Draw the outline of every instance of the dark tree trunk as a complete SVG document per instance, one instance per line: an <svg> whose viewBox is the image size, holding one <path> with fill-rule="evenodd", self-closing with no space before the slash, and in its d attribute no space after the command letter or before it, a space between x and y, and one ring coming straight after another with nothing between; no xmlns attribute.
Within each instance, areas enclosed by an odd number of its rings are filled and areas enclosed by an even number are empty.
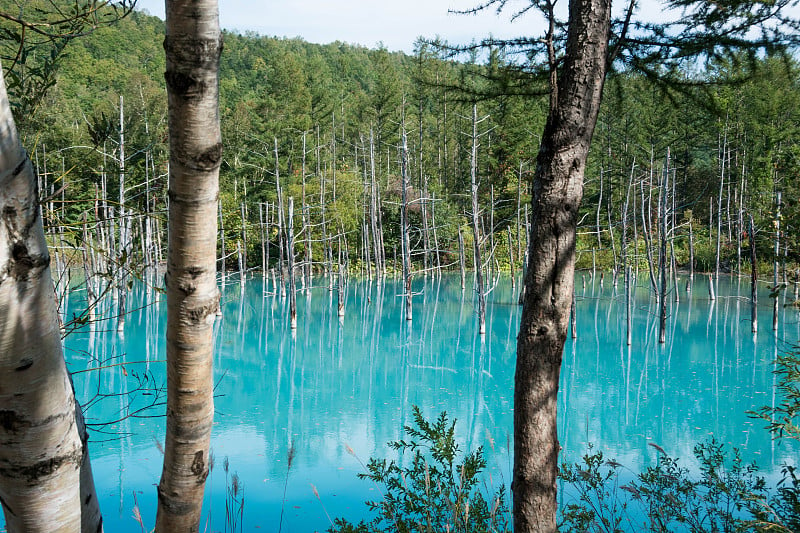
<svg viewBox="0 0 800 533"><path fill-rule="evenodd" d="M575 242L578 209L582 198L585 162L597 117L605 78L610 17L611 0L572 0L570 4L569 25L566 47L559 76L551 84L550 109L537 158L532 201L532 220L528 250L529 263L525 278L525 294L518 342L515 381L513 503L514 530L518 533L539 532L555 532L557 511L556 486L559 447L557 433L557 396L562 354L566 336L574 282ZM555 68L555 54L551 51L551 68Z"/></svg>

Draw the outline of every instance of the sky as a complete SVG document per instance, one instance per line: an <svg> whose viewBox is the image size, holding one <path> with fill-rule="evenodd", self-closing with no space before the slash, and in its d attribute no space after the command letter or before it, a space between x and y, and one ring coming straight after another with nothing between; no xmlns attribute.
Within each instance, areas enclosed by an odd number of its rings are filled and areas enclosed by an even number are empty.
<svg viewBox="0 0 800 533"><path fill-rule="evenodd" d="M477 0L219 0L221 26L226 30L253 31L265 36L300 37L309 42L325 44L337 40L373 48L381 43L391 51L413 52L414 41L420 36L432 38L438 35L452 43L464 43L490 35L501 38L541 33L541 22L533 15L524 16L512 23L510 19L514 5L524 5L517 1L509 2L511 9L498 16L493 9L474 16L448 13L449 9L468 9L478 4ZM138 0L138 8L164 19L164 0Z"/></svg>

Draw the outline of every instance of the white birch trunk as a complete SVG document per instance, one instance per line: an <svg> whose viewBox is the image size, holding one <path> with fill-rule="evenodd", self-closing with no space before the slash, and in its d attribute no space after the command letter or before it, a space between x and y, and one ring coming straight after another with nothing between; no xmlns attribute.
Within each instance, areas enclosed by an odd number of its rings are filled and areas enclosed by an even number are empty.
<svg viewBox="0 0 800 533"><path fill-rule="evenodd" d="M485 297L483 283L482 261L481 254L481 237L479 229L479 219L477 172L477 151L478 143L477 126L478 122L477 115L477 107L474 103L472 111L472 140L470 173L471 181L471 192L472 210L471 219L473 234L473 247L476 288L478 307L477 311L478 317L478 327L480 335L485 333Z"/></svg>
<svg viewBox="0 0 800 533"><path fill-rule="evenodd" d="M219 293L216 283L216 215L219 192L218 180L222 151L218 106L218 81L219 59L222 46L216 0L167 0L165 41L170 143L169 180L169 245L165 278L168 310L167 327L167 414L164 465L158 489L158 506L156 532L199 531L205 481L209 472L209 445L214 412L213 397L213 327L219 304Z"/></svg>
<svg viewBox="0 0 800 533"><path fill-rule="evenodd" d="M102 521L92 479L82 413L75 400L71 381L64 362L53 287L34 170L17 134L0 68L0 340L0 498L9 532L102 532Z"/></svg>
<svg viewBox="0 0 800 533"><path fill-rule="evenodd" d="M408 192L409 182L407 164L407 140L404 124L402 130L401 165L402 189L401 224L401 235L404 288L405 317L409 322L412 318L411 264L408 211Z"/></svg>

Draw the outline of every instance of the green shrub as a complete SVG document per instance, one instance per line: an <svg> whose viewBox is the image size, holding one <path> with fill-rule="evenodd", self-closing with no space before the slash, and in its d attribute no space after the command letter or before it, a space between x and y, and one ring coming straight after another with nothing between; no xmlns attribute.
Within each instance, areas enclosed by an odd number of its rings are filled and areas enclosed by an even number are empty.
<svg viewBox="0 0 800 533"><path fill-rule="evenodd" d="M564 531L620 532L627 531L687 531L699 533L709 531L730 532L753 528L759 523L758 514L767 502L766 486L755 465L743 463L738 451L734 450L730 459L723 445L713 440L695 446L694 454L700 465L700 473L695 477L674 458L669 457L659 448L657 464L636 475L627 483L621 484L619 475L622 465L605 460L601 452L587 454L580 463L562 465L559 476L569 484L577 496L563 507L559 528Z"/></svg>
<svg viewBox="0 0 800 533"><path fill-rule="evenodd" d="M391 441L388 445L402 456L407 453L412 453L410 466L401 466L394 460L388 462L384 459L370 459L367 465L367 473L359 474L359 478L371 480L381 489L382 500L365 502L368 508L377 514L373 520L355 525L341 518L336 519L329 532L345 533L412 532L443 532L482 533L510 531L509 516L506 493L503 487L490 496L484 493L480 475L486 465L482 447L461 457L455 437L455 420L449 421L445 412L441 413L433 423L426 421L418 407L413 406L414 426L407 426L403 429L410 440Z"/></svg>

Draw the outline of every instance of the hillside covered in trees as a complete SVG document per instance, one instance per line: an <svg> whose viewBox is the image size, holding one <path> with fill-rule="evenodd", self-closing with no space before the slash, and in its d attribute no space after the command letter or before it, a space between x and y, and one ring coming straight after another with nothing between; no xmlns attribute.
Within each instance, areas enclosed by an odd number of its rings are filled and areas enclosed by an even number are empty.
<svg viewBox="0 0 800 533"><path fill-rule="evenodd" d="M330 270L338 260L365 271L366 265L399 270L403 196L401 136L406 131L409 239L415 270L459 267L460 255L471 266L473 233L478 235L487 268L507 268L510 259L522 266L531 173L547 108L546 97L518 96L480 97L496 91L507 60L497 53L453 61L430 44L420 43L414 56L339 43L324 44L227 32L221 62L221 115L224 149L220 197L221 243L228 268L255 267L282 260L284 227L292 223L297 256L312 271ZM783 191L781 255L796 263L798 167L799 88L795 61L782 58L759 58L756 64L717 64L713 72L687 73L685 87L662 88L639 76L617 73L609 81L589 160L578 242L578 266L616 266L625 243L637 243L630 256L644 261L654 253L660 213L664 213L677 267L698 269L713 270L719 256L720 270L746 269L748 216L753 215L759 259L772 262L777 191ZM163 21L137 11L115 25L102 27L58 51L63 57L43 100L24 99L23 84L10 89L21 131L42 180L49 222L64 228L63 248L80 243L94 233L102 246L113 247L114 221L129 213L130 253L147 265L160 261L166 230L163 215L167 200L166 108L162 43ZM479 230L472 232L471 167L474 143ZM33 80L43 72L41 58L33 54L19 71ZM293 221L284 220L288 198L293 198ZM730 78L747 78L731 86L713 83ZM666 208L659 211L659 194Z"/></svg>

